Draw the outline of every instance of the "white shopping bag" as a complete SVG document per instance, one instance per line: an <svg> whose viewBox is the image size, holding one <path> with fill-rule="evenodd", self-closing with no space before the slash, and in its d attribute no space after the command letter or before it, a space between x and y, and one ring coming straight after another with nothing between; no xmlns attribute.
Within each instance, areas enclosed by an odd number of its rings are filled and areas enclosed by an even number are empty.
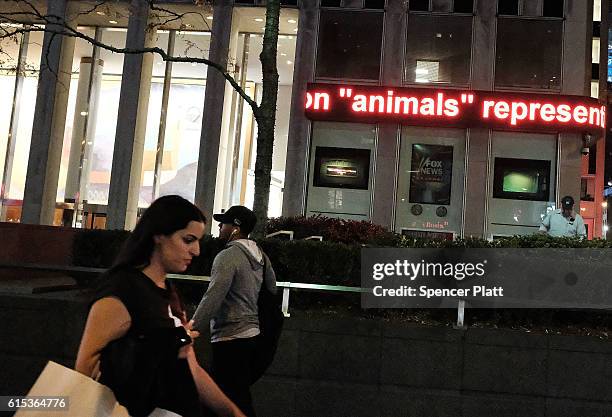
<svg viewBox="0 0 612 417"><path fill-rule="evenodd" d="M51 411L42 407L35 409L20 409L13 417L52 417L56 416L69 417L129 417L127 410L117 402L112 391L107 387L80 373L51 361L50 360L27 395L30 397L36 396L55 397L66 397L68 401L68 409ZM149 417L182 417L177 414L166 410L156 409Z"/></svg>

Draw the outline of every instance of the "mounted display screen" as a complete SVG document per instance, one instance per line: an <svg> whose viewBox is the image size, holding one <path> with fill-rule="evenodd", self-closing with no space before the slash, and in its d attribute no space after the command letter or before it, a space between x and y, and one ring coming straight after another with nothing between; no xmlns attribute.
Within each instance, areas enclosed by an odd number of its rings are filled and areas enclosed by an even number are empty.
<svg viewBox="0 0 612 417"><path fill-rule="evenodd" d="M505 158L495 158L494 171L493 198L541 201L548 201L550 192L549 186L550 182L550 170L551 162L548 160L536 160Z"/></svg>
<svg viewBox="0 0 612 417"><path fill-rule="evenodd" d="M439 90L427 88L417 88L343 85L320 83L310 83L308 87L305 103L305 114L310 120L364 123L398 123L406 125L445 127L481 127L499 129L538 131L570 131L583 133L588 132L598 137L604 132L606 123L606 106L589 97L463 90Z"/></svg>
<svg viewBox="0 0 612 417"><path fill-rule="evenodd" d="M452 176L453 146L448 146L425 144L412 144L409 202L414 203L445 205L450 205Z"/></svg>
<svg viewBox="0 0 612 417"><path fill-rule="evenodd" d="M370 155L370 150L366 149L343 148L331 147L316 147L315 154L315 161L313 181L313 186L318 187L346 188L351 189L368 189L369 177Z"/></svg>

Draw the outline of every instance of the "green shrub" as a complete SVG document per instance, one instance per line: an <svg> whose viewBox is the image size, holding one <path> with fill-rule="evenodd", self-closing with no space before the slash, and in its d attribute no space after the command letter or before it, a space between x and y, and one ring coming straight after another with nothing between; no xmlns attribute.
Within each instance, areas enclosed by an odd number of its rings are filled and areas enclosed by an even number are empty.
<svg viewBox="0 0 612 417"><path fill-rule="evenodd" d="M268 234L282 230L289 230L294 232L294 239L302 239L311 236L322 236L325 241L335 242L349 244L375 244L381 246L396 246L401 239L399 235L389 231L382 226L374 224L368 221L360 221L326 217L322 215L316 215L308 217L301 216L291 217L281 217L267 220L266 233Z"/></svg>
<svg viewBox="0 0 612 417"><path fill-rule="evenodd" d="M363 247L391 246L371 242L367 245L298 240L286 241L275 239L265 239L258 242L269 256L277 274L278 281L354 286L360 286L360 252ZM468 321L471 326L500 327L538 331L586 334L607 334L612 323L612 314L604 312L587 312L544 310L504 310L482 309L468 311ZM291 308L316 309L335 312L345 310L371 317L414 322L427 325L451 325L456 319L456 310L398 309L379 309L361 310L359 293L326 293L301 291L291 297ZM604 240L583 240L564 238L553 238L543 235L515 236L492 241L474 238L458 239L454 241L417 239L398 236L393 247L406 248L610 248L612 243ZM84 230L76 235L73 248L73 261L75 265L104 268L109 267L129 233L124 231ZM194 259L186 273L194 275L209 275L214 257L223 249L223 244L216 238L207 235L201 241L200 256ZM197 305L205 291L205 286L198 282L176 281L177 287L184 301L193 309ZM91 286L97 281L89 281Z"/></svg>

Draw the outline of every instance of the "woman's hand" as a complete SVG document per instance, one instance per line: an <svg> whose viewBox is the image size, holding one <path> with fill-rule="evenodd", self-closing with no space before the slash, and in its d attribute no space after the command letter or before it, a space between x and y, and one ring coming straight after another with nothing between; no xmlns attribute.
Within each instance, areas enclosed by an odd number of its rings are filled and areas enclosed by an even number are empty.
<svg viewBox="0 0 612 417"><path fill-rule="evenodd" d="M225 395L205 370L199 364L195 355L192 345L188 345L186 350L187 354L187 360L201 401L217 415L224 417L246 417L244 413Z"/></svg>
<svg viewBox="0 0 612 417"><path fill-rule="evenodd" d="M200 336L200 334L197 330L193 330L193 327L194 321L192 320L183 325L187 333L191 338L193 340Z"/></svg>

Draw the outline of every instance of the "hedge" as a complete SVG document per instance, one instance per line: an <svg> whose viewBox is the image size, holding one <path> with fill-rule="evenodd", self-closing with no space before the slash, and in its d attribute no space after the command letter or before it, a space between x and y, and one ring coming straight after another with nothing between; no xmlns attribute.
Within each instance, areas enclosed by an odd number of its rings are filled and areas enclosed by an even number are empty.
<svg viewBox="0 0 612 417"><path fill-rule="evenodd" d="M335 242L303 240L286 241L275 239L263 239L258 242L270 258L280 281L356 286L360 286L360 250L364 247L382 247L375 244L348 244ZM516 236L493 241L471 238L451 241L398 238L393 247L412 248L611 248L612 242L604 240L585 240L565 238L554 238L544 235L532 235L530 236ZM80 266L104 268L109 267L129 234L125 231L85 230L76 235L73 247L73 264ZM209 275L214 257L223 249L223 244L216 238L207 235L201 240L200 255L194 259L186 273L193 275Z"/></svg>
<svg viewBox="0 0 612 417"><path fill-rule="evenodd" d="M283 281L337 285L360 286L360 251L362 247L377 247L384 246L371 242L367 244L348 244L335 242L319 241L265 239L258 242L270 257L279 281ZM607 338L612 324L612 313L600 311L535 310L531 309L507 310L469 310L467 319L471 326L499 327L538 332L549 332L594 335ZM456 309L421 309L361 310L359 297L351 293L316 293L302 292L297 296L291 296L292 309L319 309L337 315L344 310L363 316L405 321L432 326L450 326L456 319ZM516 236L493 241L471 238L452 241L415 239L396 236L393 240L395 244L386 246L412 248L610 248L612 243L604 240L583 240L564 238L554 238L543 235ZM124 231L84 230L76 235L73 247L73 264L81 266L105 268L109 267L129 233ZM201 255L195 258L186 273L196 275L209 275L213 259L224 246L219 239L206 236L201 241ZM177 281L177 287L183 299L190 309L194 309L205 291L200 282ZM83 280L84 285L95 285L96 281Z"/></svg>

